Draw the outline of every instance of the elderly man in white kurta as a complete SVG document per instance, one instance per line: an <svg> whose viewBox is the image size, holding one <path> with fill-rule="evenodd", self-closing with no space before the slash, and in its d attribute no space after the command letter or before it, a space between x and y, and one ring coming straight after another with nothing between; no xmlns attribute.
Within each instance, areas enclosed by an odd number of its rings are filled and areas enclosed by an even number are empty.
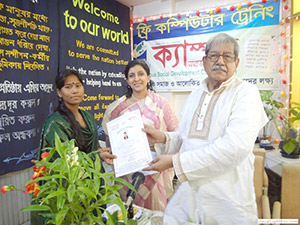
<svg viewBox="0 0 300 225"><path fill-rule="evenodd" d="M207 42L203 64L208 77L202 81L201 86L190 94L183 108L179 129L177 132L163 133L146 126L144 130L147 134L149 141L159 143L166 143L165 151L160 154L146 170L155 170L160 171L173 167L181 184L166 208L164 219L164 224L186 224L225 225L252 225L257 224L257 211L253 181L254 167L254 160L253 149L256 138L260 129L266 124L267 120L257 87L237 78L234 74L239 63L238 53L239 49L236 40L227 34L222 33L215 36Z"/></svg>

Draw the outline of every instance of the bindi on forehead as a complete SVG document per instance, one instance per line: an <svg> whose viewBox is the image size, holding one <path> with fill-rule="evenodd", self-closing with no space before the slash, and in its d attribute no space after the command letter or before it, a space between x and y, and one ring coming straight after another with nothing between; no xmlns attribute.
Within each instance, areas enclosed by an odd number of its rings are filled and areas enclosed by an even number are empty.
<svg viewBox="0 0 300 225"><path fill-rule="evenodd" d="M73 85L76 84L74 85L81 84L81 82L77 82L73 81L74 82L65 82L65 85Z"/></svg>

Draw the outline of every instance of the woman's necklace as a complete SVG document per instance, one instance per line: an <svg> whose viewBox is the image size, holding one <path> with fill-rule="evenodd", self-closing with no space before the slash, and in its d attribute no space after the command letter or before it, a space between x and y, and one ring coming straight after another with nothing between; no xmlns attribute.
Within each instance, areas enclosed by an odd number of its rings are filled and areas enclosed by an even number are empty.
<svg viewBox="0 0 300 225"><path fill-rule="evenodd" d="M140 107L142 110L144 108L146 96L144 98L140 99L138 99L132 94L131 96L133 101L134 99L135 103L137 103Z"/></svg>
<svg viewBox="0 0 300 225"><path fill-rule="evenodd" d="M141 101L138 99L132 94L131 96L133 100L137 101L135 102Z"/></svg>

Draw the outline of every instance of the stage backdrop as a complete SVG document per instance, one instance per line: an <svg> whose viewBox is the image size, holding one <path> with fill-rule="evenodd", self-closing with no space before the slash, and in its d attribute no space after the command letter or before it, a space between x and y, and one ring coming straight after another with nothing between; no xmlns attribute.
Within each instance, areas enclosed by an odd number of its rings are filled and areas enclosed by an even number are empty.
<svg viewBox="0 0 300 225"><path fill-rule="evenodd" d="M157 91L190 91L199 86L200 80L206 77L202 62L202 58L205 54L205 49L206 41L217 33L224 32L236 38L240 46L240 57L241 61L237 70L237 76L247 81L255 84L262 89L275 89L279 87L278 72L278 66L280 61L278 52L279 36L279 11L280 1L267 1L266 3L258 2L252 2L252 6L242 5L240 9L234 8L222 8L220 12L211 11L207 12L196 12L188 16L184 15L175 15L170 18L165 18L144 22L134 23L134 53L136 58L145 58L149 63L151 70L151 75Z"/></svg>
<svg viewBox="0 0 300 225"><path fill-rule="evenodd" d="M57 102L54 80L58 72L66 68L76 69L83 75L85 87L85 98L81 108L93 114L98 126L99 138L104 139L101 122L105 110L109 103L116 99L125 92L124 69L130 59L130 29L129 9L114 0L40 0L36 3L27 0L10 0L0 2L0 175L10 172L26 168L32 165L31 160L35 158L39 148L40 136L43 124L48 116L55 109Z"/></svg>

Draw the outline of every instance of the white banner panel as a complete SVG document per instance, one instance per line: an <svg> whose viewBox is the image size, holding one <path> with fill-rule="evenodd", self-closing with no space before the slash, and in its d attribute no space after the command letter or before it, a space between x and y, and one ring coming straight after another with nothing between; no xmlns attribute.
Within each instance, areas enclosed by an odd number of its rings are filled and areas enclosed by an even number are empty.
<svg viewBox="0 0 300 225"><path fill-rule="evenodd" d="M202 62L202 58L205 54L205 46L207 40L217 33L205 34L172 38L155 40L144 43L146 46L147 57L151 70L151 78L155 84L155 90L160 91L190 91L199 85L200 80L207 76L204 70ZM278 72L277 70L279 61L278 47L279 45L279 25L250 28L228 31L226 33L236 38L240 47L240 62L236 74L240 78L255 84L261 89L275 89L279 87Z"/></svg>

